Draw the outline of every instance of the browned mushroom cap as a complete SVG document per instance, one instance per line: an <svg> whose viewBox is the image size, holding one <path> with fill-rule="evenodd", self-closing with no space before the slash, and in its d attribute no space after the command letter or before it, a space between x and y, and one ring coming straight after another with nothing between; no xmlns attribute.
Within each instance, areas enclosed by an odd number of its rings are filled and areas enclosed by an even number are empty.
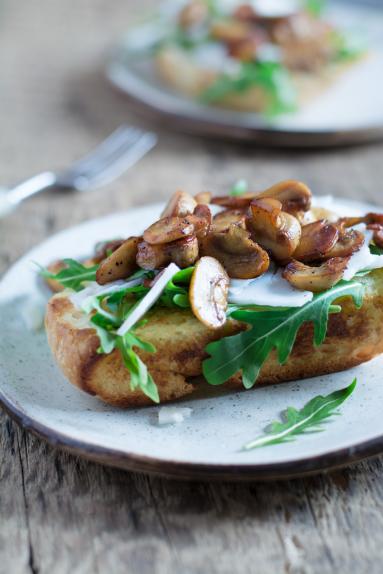
<svg viewBox="0 0 383 574"><path fill-rule="evenodd" d="M185 268L193 265L198 258L199 252L199 248L198 241L196 236L191 236L165 245L165 250L169 256L169 260L177 264L181 268Z"/></svg>
<svg viewBox="0 0 383 574"><path fill-rule="evenodd" d="M211 27L210 32L211 36L215 39L226 43L230 43L242 40L246 38L251 32L251 26L246 22L232 19L228 19L224 20L223 19L213 23Z"/></svg>
<svg viewBox="0 0 383 574"><path fill-rule="evenodd" d="M304 183L297 180L284 180L270 187L264 191L256 195L256 199L268 198L272 198L281 202L283 211L294 214L300 211L306 211L310 209L312 196L310 189Z"/></svg>
<svg viewBox="0 0 383 574"><path fill-rule="evenodd" d="M304 226L302 229L300 242L294 253L294 258L302 262L308 262L318 260L324 256L333 248L339 237L339 232L336 226L328 223L324 220L320 220Z"/></svg>
<svg viewBox="0 0 383 574"><path fill-rule="evenodd" d="M98 263L105 259L118 248L124 243L125 239L117 239L97 244L94 257L94 261Z"/></svg>
<svg viewBox="0 0 383 574"><path fill-rule="evenodd" d="M362 246L364 242L364 237L363 233L353 229L348 229L344 230L340 230L338 239L334 246L326 253L326 258L339 257L346 257L351 255L355 252L359 250Z"/></svg>
<svg viewBox="0 0 383 574"><path fill-rule="evenodd" d="M373 240L376 246L383 248L383 225L381 225L377 223L373 223L368 225L367 224L367 229L374 231L373 236Z"/></svg>
<svg viewBox="0 0 383 574"><path fill-rule="evenodd" d="M251 216L247 221L249 227L255 240L263 247L271 252L275 259L279 261L285 261L291 258L300 241L301 235L301 227L297 219L290 214L282 211L282 205L280 201L273 199L265 198L253 200L251 204Z"/></svg>
<svg viewBox="0 0 383 574"><path fill-rule="evenodd" d="M112 281L129 277L135 270L137 266L136 260L137 250L140 238L136 237L130 237L106 259L101 263L96 273L96 280L101 286Z"/></svg>
<svg viewBox="0 0 383 574"><path fill-rule="evenodd" d="M250 238L250 234L240 226L232 225L226 231L210 233L201 243L200 248L201 255L208 255L220 261L228 273L231 278L249 279L257 277L263 274L269 268L269 258L267 253L256 243Z"/></svg>
<svg viewBox="0 0 383 574"><path fill-rule="evenodd" d="M179 267L184 268L193 265L198 257L199 251L198 241L196 236L191 236L170 243L156 244L150 244L145 241L141 241L138 246L137 259L137 264L142 268L148 270L156 270L172 262L176 263Z"/></svg>
<svg viewBox="0 0 383 574"><path fill-rule="evenodd" d="M206 192L201 192L195 195L194 198L198 205L199 204L206 204L206 205L210 203L212 199L212 195L211 192L205 191Z"/></svg>
<svg viewBox="0 0 383 574"><path fill-rule="evenodd" d="M318 207L312 207L307 211L301 211L294 214L298 219L302 226L312 223L319 220L324 219L330 223L334 223L338 221L339 217L336 213L331 211L326 208Z"/></svg>
<svg viewBox="0 0 383 574"><path fill-rule="evenodd" d="M253 192L247 192L237 196L227 196L213 197L210 203L225 207L229 209L235 209L244 210L248 208L251 202L256 196L257 194Z"/></svg>
<svg viewBox="0 0 383 574"><path fill-rule="evenodd" d="M200 259L196 264L191 280L189 294L192 311L197 318L205 325L209 328L214 329L221 327L226 321L226 313L229 282L229 278L225 270L219 262L212 257L206 256Z"/></svg>
<svg viewBox="0 0 383 574"><path fill-rule="evenodd" d="M311 291L315 293L329 289L341 279L349 261L350 257L338 257L329 259L318 267L314 267L306 265L293 259L286 267L282 275L291 285L297 289Z"/></svg>
<svg viewBox="0 0 383 574"><path fill-rule="evenodd" d="M180 26L187 29L188 28L196 25L201 24L208 18L209 12L207 3L201 0L192 0L184 6L180 12L179 17L179 22Z"/></svg>
<svg viewBox="0 0 383 574"><path fill-rule="evenodd" d="M193 223L198 240L207 235L211 227L212 223L212 215L208 205L204 204L198 204L194 210L193 214L187 217L189 221Z"/></svg>
<svg viewBox="0 0 383 574"><path fill-rule="evenodd" d="M173 217L166 217L159 220L146 229L143 236L145 241L153 245L172 242L191 235L195 232L194 224L186 217L179 217L175 216Z"/></svg>
<svg viewBox="0 0 383 574"><path fill-rule="evenodd" d="M166 250L164 244L156 245L151 245L145 241L141 241L138 245L137 255L136 260L139 267L146 270L155 270L160 268L171 262L170 261L170 255Z"/></svg>
<svg viewBox="0 0 383 574"><path fill-rule="evenodd" d="M174 216L178 216L183 217L187 215L192 213L197 204L196 200L189 194L181 190L177 190L170 199L168 203L161 214L161 218Z"/></svg>
<svg viewBox="0 0 383 574"><path fill-rule="evenodd" d="M213 222L212 226L214 232L224 231L229 228L230 224L235 224L245 228L245 222L246 216L244 211L240 210L233 210L226 210L219 213L213 218Z"/></svg>

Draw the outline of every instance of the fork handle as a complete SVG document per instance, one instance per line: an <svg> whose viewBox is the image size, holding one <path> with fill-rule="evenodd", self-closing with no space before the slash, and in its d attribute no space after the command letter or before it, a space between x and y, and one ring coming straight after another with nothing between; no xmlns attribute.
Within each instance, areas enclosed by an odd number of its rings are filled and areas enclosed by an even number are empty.
<svg viewBox="0 0 383 574"><path fill-rule="evenodd" d="M0 217L14 210L20 202L29 197L47 189L54 185L57 180L56 176L54 172L47 171L34 176L20 183L14 187L0 193Z"/></svg>

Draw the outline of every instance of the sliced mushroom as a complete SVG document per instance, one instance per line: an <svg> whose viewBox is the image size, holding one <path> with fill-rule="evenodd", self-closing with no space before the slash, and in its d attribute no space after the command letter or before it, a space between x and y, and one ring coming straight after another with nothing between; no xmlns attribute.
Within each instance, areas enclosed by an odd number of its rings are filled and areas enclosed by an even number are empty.
<svg viewBox="0 0 383 574"><path fill-rule="evenodd" d="M275 199L281 202L283 211L294 214L300 211L309 211L311 204L312 194L307 185L297 180L284 180L270 187L264 191L256 195L256 199L269 198Z"/></svg>
<svg viewBox="0 0 383 574"><path fill-rule="evenodd" d="M350 257L335 257L328 260L319 266L315 267L306 265L296 260L292 260L286 267L282 275L291 285L297 289L311 291L315 293L324 291L330 288L342 279L345 270L349 261Z"/></svg>
<svg viewBox="0 0 383 574"><path fill-rule="evenodd" d="M139 267L146 270L153 270L158 269L162 267L170 262L170 258L165 248L165 244L159 245L151 245L145 241L141 241L138 245L137 257L136 260Z"/></svg>
<svg viewBox="0 0 383 574"><path fill-rule="evenodd" d="M201 0L192 0L184 6L180 12L179 17L179 23L181 27L186 29L203 23L207 18L209 14L208 5L207 3Z"/></svg>
<svg viewBox="0 0 383 574"><path fill-rule="evenodd" d="M332 249L326 253L326 258L339 257L346 257L351 255L355 252L359 250L362 246L364 242L364 235L359 231L352 229L345 230L340 230L338 239Z"/></svg>
<svg viewBox="0 0 383 574"><path fill-rule="evenodd" d="M183 217L187 215L192 213L197 204L196 200L189 194L181 190L177 190L170 199L168 203L161 214L161 218L167 217L178 216Z"/></svg>
<svg viewBox="0 0 383 574"><path fill-rule="evenodd" d="M268 254L256 243L250 237L249 232L237 225L231 225L226 231L210 233L201 243L200 248L201 255L211 256L220 261L228 273L231 278L249 279L257 277L263 274L268 268L270 263Z"/></svg>
<svg viewBox="0 0 383 574"><path fill-rule="evenodd" d="M211 192L206 191L204 192L200 192L194 196L194 198L198 205L199 204L204 204L208 205L211 201L212 200L212 196Z"/></svg>
<svg viewBox="0 0 383 574"><path fill-rule="evenodd" d="M257 194L253 192L247 192L237 196L221 196L212 198L211 203L225 207L228 209L237 209L244 210L248 208L251 202L256 196Z"/></svg>
<svg viewBox="0 0 383 574"><path fill-rule="evenodd" d="M338 221L339 217L336 213L331 211L326 208L318 207L312 207L307 212L301 211L295 214L294 214L299 220L302 226L312 223L319 220L324 219L330 223L334 223Z"/></svg>
<svg viewBox="0 0 383 574"><path fill-rule="evenodd" d="M193 265L198 258L199 253L199 249L198 240L196 236L191 236L166 245L165 250L169 256L169 260L177 264L181 268L185 268Z"/></svg>
<svg viewBox="0 0 383 574"><path fill-rule="evenodd" d="M373 240L376 246L383 248L383 226L377 223L375 223L367 225L367 229L374 231L373 236Z"/></svg>
<svg viewBox="0 0 383 574"><path fill-rule="evenodd" d="M306 225L302 229L300 242L294 253L294 258L302 262L308 262L322 259L334 246L338 240L339 234L337 227L322 219Z"/></svg>
<svg viewBox="0 0 383 574"><path fill-rule="evenodd" d="M138 245L141 239L137 237L130 237L117 249L101 263L96 273L96 280L101 286L115 280L127 278L134 272L137 267L136 258Z"/></svg>
<svg viewBox="0 0 383 574"><path fill-rule="evenodd" d="M193 214L187 217L189 221L193 223L195 230L196 235L198 239L200 239L206 236L210 229L212 224L212 215L208 205L204 204L198 204L194 210Z"/></svg>
<svg viewBox="0 0 383 574"><path fill-rule="evenodd" d="M117 240L112 240L104 242L97 243L95 250L94 261L98 263L105 259L118 248L124 243L125 239L115 239Z"/></svg>
<svg viewBox="0 0 383 574"><path fill-rule="evenodd" d="M180 217L174 216L172 217L166 217L159 220L146 229L143 236L145 241L153 245L172 242L191 235L195 232L194 224L186 217Z"/></svg>
<svg viewBox="0 0 383 574"><path fill-rule="evenodd" d="M200 321L209 328L216 329L225 324L226 318L227 301L229 285L229 277L219 261L212 257L203 256L196 264L191 280L189 294L192 311L199 321Z"/></svg>
<svg viewBox="0 0 383 574"><path fill-rule="evenodd" d="M246 220L245 212L241 210L236 210L226 210L219 213L213 218L213 222L212 226L214 232L224 231L229 228L230 224L236 224L244 228L245 228L245 218Z"/></svg>
<svg viewBox="0 0 383 574"><path fill-rule="evenodd" d="M280 201L273 199L266 198L253 200L251 204L251 216L247 221L249 227L256 242L266 249L270 251L276 260L283 262L290 259L299 244L301 236L301 227L298 220L290 214L282 211L282 205Z"/></svg>
<svg viewBox="0 0 383 574"><path fill-rule="evenodd" d="M251 31L251 27L247 22L231 19L222 20L215 21L212 25L210 31L211 36L216 40L226 43L236 42L242 40L248 36Z"/></svg>

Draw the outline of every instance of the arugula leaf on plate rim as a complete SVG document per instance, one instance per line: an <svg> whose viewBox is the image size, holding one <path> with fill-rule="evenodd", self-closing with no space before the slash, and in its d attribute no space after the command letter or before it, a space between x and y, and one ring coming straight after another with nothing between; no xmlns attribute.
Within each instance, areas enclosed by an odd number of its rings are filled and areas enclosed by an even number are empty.
<svg viewBox="0 0 383 574"><path fill-rule="evenodd" d="M296 436L301 434L319 432L323 430L322 425L329 420L331 416L338 414L335 410L351 395L355 388L357 383L356 377L351 384L344 388L333 392L325 396L319 395L307 402L302 408L298 410L294 407L287 407L281 414L281 421L275 421L266 427L264 434L244 445L241 450L246 451L265 446L279 444L295 440Z"/></svg>

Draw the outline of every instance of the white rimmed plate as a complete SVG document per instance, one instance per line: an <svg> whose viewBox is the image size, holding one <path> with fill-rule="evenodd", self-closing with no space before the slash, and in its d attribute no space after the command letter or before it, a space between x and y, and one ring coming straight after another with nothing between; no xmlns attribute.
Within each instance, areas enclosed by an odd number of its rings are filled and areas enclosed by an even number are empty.
<svg viewBox="0 0 383 574"><path fill-rule="evenodd" d="M356 31L366 37L370 53L343 73L337 80L298 112L268 120L258 114L232 111L204 105L178 94L165 86L158 78L151 57L137 57L137 45L141 49L151 45L158 32L152 23L133 28L115 49L106 69L108 79L128 96L138 109L176 129L207 135L247 140L270 145L283 146L325 146L355 143L377 139L383 136L383 109L381 103L381 95L383 88L383 8L377 3L336 1L329 3L328 18L344 28ZM175 1L165 3L167 11Z"/></svg>
<svg viewBox="0 0 383 574"><path fill-rule="evenodd" d="M25 326L20 311L26 301L41 294L41 287L33 261L46 265L55 258L84 256L91 252L96 241L129 233L138 234L160 214L161 205L153 205L91 221L55 235L27 254L9 270L1 282L0 295L0 400L7 411L23 425L54 444L86 457L120 467L191 478L279 478L299 475L350 463L361 458L383 451L383 426L381 412L383 401L383 386L380 380L383 367L383 357L345 372L242 392L222 394L213 387L208 397L178 401L177 405L193 408L192 416L180 424L165 426L157 425L158 407L124 410L107 406L73 387L67 382L53 361L44 332L30 332ZM245 442L258 436L264 427L289 405L300 407L316 394L325 394L348 385L354 377L358 377L358 385L354 393L341 408L342 413L326 425L322 433L300 436L295 442L262 448L248 452L238 452ZM341 213L352 215L377 209L370 205L343 200L338 202Z"/></svg>

